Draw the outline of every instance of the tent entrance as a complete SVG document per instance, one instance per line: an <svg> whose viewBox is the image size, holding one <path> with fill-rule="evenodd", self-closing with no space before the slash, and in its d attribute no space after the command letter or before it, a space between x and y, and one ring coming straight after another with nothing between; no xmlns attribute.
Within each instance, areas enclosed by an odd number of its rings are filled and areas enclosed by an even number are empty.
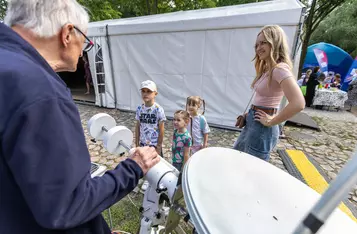
<svg viewBox="0 0 357 234"><path fill-rule="evenodd" d="M84 62L82 58L79 58L79 59L76 72L62 72L58 73L58 74L70 89L73 97L74 101L84 102L92 104L96 103L95 102L95 91L93 87L93 84L90 85L90 90L89 94L86 94L87 90L85 77L85 73Z"/></svg>

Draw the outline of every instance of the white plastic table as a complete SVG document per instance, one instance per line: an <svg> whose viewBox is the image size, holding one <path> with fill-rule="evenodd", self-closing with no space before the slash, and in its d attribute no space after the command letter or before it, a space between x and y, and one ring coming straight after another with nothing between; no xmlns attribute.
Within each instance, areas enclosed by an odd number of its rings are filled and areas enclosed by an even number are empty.
<svg viewBox="0 0 357 234"><path fill-rule="evenodd" d="M330 89L321 88L323 89L317 89L313 100L313 104L314 106L318 105L332 107L343 108L345 102L348 98L347 93L343 91L339 90L334 91Z"/></svg>

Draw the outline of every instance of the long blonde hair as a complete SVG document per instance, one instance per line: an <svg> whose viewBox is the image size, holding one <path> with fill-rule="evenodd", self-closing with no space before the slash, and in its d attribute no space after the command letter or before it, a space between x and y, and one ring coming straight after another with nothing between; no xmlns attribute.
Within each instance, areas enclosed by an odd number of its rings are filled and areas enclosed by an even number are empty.
<svg viewBox="0 0 357 234"><path fill-rule="evenodd" d="M291 62L289 49L287 41L287 37L285 33L281 27L277 25L268 25L264 27L259 33L257 37L262 33L265 37L266 41L270 44L271 48L270 55L270 61L267 62L263 60L259 59L258 55L256 53L253 61L255 61L256 77L252 82L251 87L253 88L256 83L262 76L265 72L269 72L269 76L268 85L272 84L271 83L272 77L272 71L279 63L284 62L292 69L292 62Z"/></svg>

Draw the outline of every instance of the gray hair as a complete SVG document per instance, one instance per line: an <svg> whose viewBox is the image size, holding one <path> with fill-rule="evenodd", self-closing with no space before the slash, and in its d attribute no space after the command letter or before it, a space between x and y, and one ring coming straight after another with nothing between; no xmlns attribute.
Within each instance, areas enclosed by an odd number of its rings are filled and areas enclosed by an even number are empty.
<svg viewBox="0 0 357 234"><path fill-rule="evenodd" d="M57 34L65 24L69 23L73 24L81 30L86 31L88 26L89 18L87 11L75 0L9 0L8 9L4 20L5 24L11 27L16 25L20 25L30 30L38 36L44 38L51 37Z"/></svg>

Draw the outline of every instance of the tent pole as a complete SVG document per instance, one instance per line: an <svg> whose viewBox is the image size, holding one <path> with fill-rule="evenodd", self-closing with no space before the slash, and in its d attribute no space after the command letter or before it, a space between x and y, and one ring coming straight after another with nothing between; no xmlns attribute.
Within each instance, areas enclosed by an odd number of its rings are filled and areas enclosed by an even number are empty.
<svg viewBox="0 0 357 234"><path fill-rule="evenodd" d="M292 53L292 58L293 64L295 64L295 60L299 49L300 43L301 45L300 40L299 41L301 35L305 17L306 11L306 7L303 7L302 10L300 20L294 41ZM280 104L279 109L280 110L282 110L286 106L288 102L285 96L284 96ZM286 123L286 120L279 125L280 135L280 136L284 136L283 129Z"/></svg>
<svg viewBox="0 0 357 234"><path fill-rule="evenodd" d="M114 94L113 92L114 100L114 105L116 109L117 107L117 101L116 88L115 79L114 70L114 66L112 57L112 53L111 44L108 31L108 23L106 26L106 37L108 48L109 58L110 60L111 76L113 84L113 88Z"/></svg>

